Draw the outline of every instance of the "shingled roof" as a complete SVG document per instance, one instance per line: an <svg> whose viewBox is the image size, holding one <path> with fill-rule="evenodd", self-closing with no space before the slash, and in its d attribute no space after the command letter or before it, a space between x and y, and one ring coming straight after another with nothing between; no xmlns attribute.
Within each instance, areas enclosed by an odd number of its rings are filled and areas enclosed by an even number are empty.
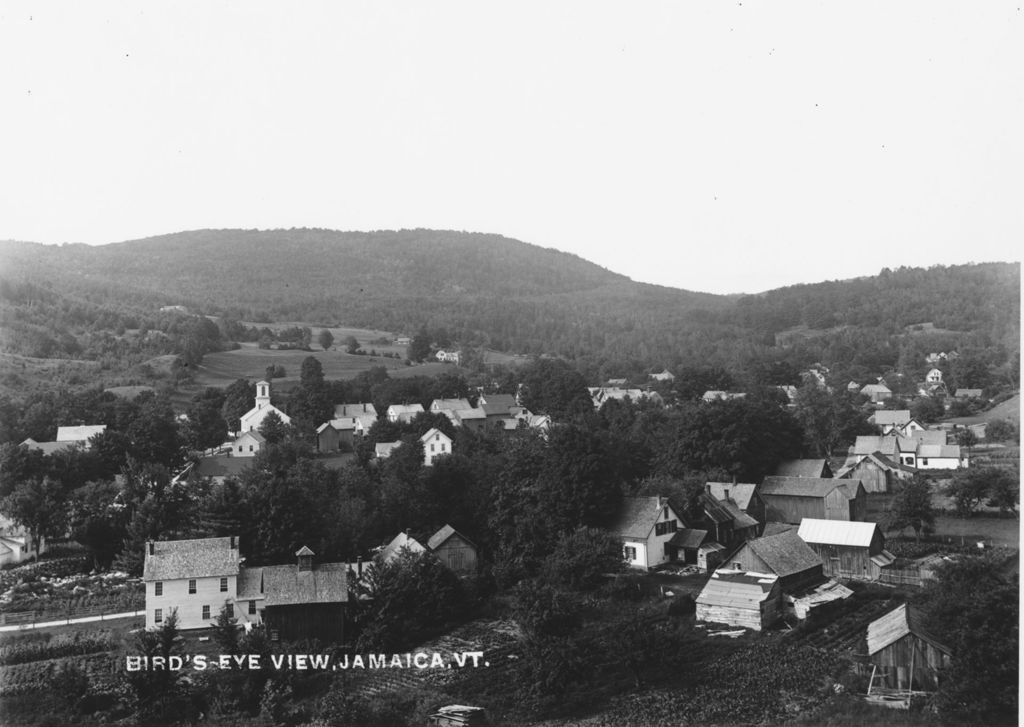
<svg viewBox="0 0 1024 727"><path fill-rule="evenodd" d="M709 606L718 606L730 608L759 609L761 603L769 598L778 578L773 575L738 572L733 573L715 571L707 582L696 600L698 604Z"/></svg>
<svg viewBox="0 0 1024 727"><path fill-rule="evenodd" d="M916 609L904 604L894 610L870 623L867 630L867 636L868 654L872 655L912 633L943 652L951 655L951 648L944 644L922 627L920 614Z"/></svg>
<svg viewBox="0 0 1024 727"><path fill-rule="evenodd" d="M316 565L311 570L300 570L296 564L262 567L262 575L267 607L304 604L345 602L348 600L347 563L325 563Z"/></svg>
<svg viewBox="0 0 1024 727"><path fill-rule="evenodd" d="M667 500L660 497L631 497L623 498L621 506L619 518L609 531L623 538L640 539L646 539L651 533L663 507L667 505Z"/></svg>
<svg viewBox="0 0 1024 727"><path fill-rule="evenodd" d="M239 571L239 553L236 536L198 539L170 541L157 541L146 544L143 581L156 581L238 575Z"/></svg>
<svg viewBox="0 0 1024 727"><path fill-rule="evenodd" d="M711 494L719 500L732 499L741 510L747 510L758 487L756 484L746 483L708 482L707 487Z"/></svg>
<svg viewBox="0 0 1024 727"><path fill-rule="evenodd" d="M760 489L760 494L765 497L776 496L788 496L821 498L826 496L834 490L840 489L847 498L855 497L860 480L825 478L793 477L770 476L765 478Z"/></svg>
<svg viewBox="0 0 1024 727"><path fill-rule="evenodd" d="M446 541L454 535L458 535L463 540L467 543L475 546L470 539L457 531L448 524L446 524L436 532L428 541L427 548L432 551L443 545Z"/></svg>
<svg viewBox="0 0 1024 727"><path fill-rule="evenodd" d="M816 553L798 536L797 532L791 530L778 534L747 541L746 545L780 578L822 565L822 561Z"/></svg>
<svg viewBox="0 0 1024 727"><path fill-rule="evenodd" d="M868 421L873 424L878 426L889 425L903 426L911 421L911 415L909 410L878 410L872 414Z"/></svg>
<svg viewBox="0 0 1024 727"><path fill-rule="evenodd" d="M829 471L826 459L797 459L781 462L776 469L776 475L779 476L813 478L818 478L822 476L823 471Z"/></svg>

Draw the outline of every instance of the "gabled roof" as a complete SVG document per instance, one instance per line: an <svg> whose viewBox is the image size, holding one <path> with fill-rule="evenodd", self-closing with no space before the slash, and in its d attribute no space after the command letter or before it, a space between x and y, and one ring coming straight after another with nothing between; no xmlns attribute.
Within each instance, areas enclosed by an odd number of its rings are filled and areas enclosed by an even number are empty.
<svg viewBox="0 0 1024 727"><path fill-rule="evenodd" d="M947 444L947 431L939 429L937 430L920 430L912 433L909 438L915 440L922 445L943 445Z"/></svg>
<svg viewBox="0 0 1024 727"><path fill-rule="evenodd" d="M50 455L56 452L68 450L81 446L81 442L77 441L39 442L29 438L24 441L20 444L31 450L41 451L45 455Z"/></svg>
<svg viewBox="0 0 1024 727"><path fill-rule="evenodd" d="M745 513L733 502L729 500L719 500L709 492L705 491L700 495L703 508L708 518L716 523L732 522L734 529L742 529L750 527L756 527L757 521Z"/></svg>
<svg viewBox="0 0 1024 727"><path fill-rule="evenodd" d="M415 415L424 412L422 405L418 403L413 404L394 404L388 407L387 414L389 416Z"/></svg>
<svg viewBox="0 0 1024 727"><path fill-rule="evenodd" d="M375 444L375 456L380 457L388 457L393 450L403 443L400 441L388 442L379 442Z"/></svg>
<svg viewBox="0 0 1024 727"><path fill-rule="evenodd" d="M759 609L761 603L769 598L778 581L778 577L770 574L751 573L739 571L729 572L715 571L707 582L696 600L699 605L716 606L732 608Z"/></svg>
<svg viewBox="0 0 1024 727"><path fill-rule="evenodd" d="M880 426L889 425L903 426L911 421L911 415L909 410L878 410L867 420L871 423Z"/></svg>
<svg viewBox="0 0 1024 727"><path fill-rule="evenodd" d="M348 601L347 563L325 563L316 565L310 570L299 570L297 564L267 566L257 569L262 579L266 607L323 603L339 603Z"/></svg>
<svg viewBox="0 0 1024 727"><path fill-rule="evenodd" d="M822 561L818 556L798 535L796 531L789 530L784 532L747 541L744 547L749 547L778 577L784 577L822 565Z"/></svg>
<svg viewBox="0 0 1024 727"><path fill-rule="evenodd" d="M862 456L878 452L888 455L892 455L897 451L900 437L873 435L861 435L856 437L852 453L856 455Z"/></svg>
<svg viewBox="0 0 1024 727"><path fill-rule="evenodd" d="M861 388L860 393L868 395L888 393L891 394L891 390L886 386L882 384L868 384Z"/></svg>
<svg viewBox="0 0 1024 727"><path fill-rule="evenodd" d="M423 545L413 538L404 532L400 532L381 551L380 556L384 561L388 561L397 556L402 548L407 548L416 553L421 553L426 551Z"/></svg>
<svg viewBox="0 0 1024 727"><path fill-rule="evenodd" d="M453 417L460 422L470 420L481 420L486 419L488 415L484 409L478 408L469 408L471 409L451 410L445 410L444 413L448 415L450 420Z"/></svg>
<svg viewBox="0 0 1024 727"><path fill-rule="evenodd" d="M144 581L184 579L237 575L239 571L239 552L236 539L236 547L231 547L232 538L227 537L169 541L157 541L152 543L154 554L150 555L150 543L145 544Z"/></svg>
<svg viewBox="0 0 1024 727"><path fill-rule="evenodd" d="M798 529L798 534L801 539L808 543L860 547L869 547L878 529L878 525L873 522L860 522L803 518Z"/></svg>
<svg viewBox="0 0 1024 727"><path fill-rule="evenodd" d="M450 538L454 535L458 535L463 540L475 547L472 541L448 524L446 524L441 528L428 540L427 548L432 551L440 547Z"/></svg>
<svg viewBox="0 0 1024 727"><path fill-rule="evenodd" d="M872 655L910 634L917 636L941 651L951 655L951 649L941 642L922 627L920 612L904 603L889 613L870 623L867 630L868 655Z"/></svg>
<svg viewBox="0 0 1024 727"><path fill-rule="evenodd" d="M511 394L486 394L481 396L478 405L496 407L500 408L504 407L507 412L508 408L519 406L515 396Z"/></svg>
<svg viewBox="0 0 1024 727"><path fill-rule="evenodd" d="M253 466L253 457L232 457L219 455L199 459L192 471L197 477L225 477L239 475L247 468Z"/></svg>
<svg viewBox="0 0 1024 727"><path fill-rule="evenodd" d="M612 533L624 538L639 539L646 539L650 534L664 507L670 507L665 498L656 497L629 497L623 498L619 516L616 522L610 529Z"/></svg>
<svg viewBox="0 0 1024 727"><path fill-rule="evenodd" d="M237 442L241 440L246 438L250 438L261 444L265 443L266 441L265 437L256 430L252 430L241 433L234 441Z"/></svg>
<svg viewBox="0 0 1024 727"><path fill-rule="evenodd" d="M826 459L795 459L781 462L776 469L776 476L801 477L814 478L821 477L823 471L829 471Z"/></svg>
<svg viewBox="0 0 1024 727"><path fill-rule="evenodd" d="M760 489L761 497L782 496L788 496L822 498L838 488L848 498L856 497L856 488L861 484L859 480L843 480L830 478L790 477L770 476L765 478Z"/></svg>
<svg viewBox="0 0 1024 727"><path fill-rule="evenodd" d="M684 528L680 528L675 534L669 542L672 545L686 549L693 549L698 548L704 543L708 536L707 530Z"/></svg>
<svg viewBox="0 0 1024 727"><path fill-rule="evenodd" d="M376 416L377 412L373 403L356 403L354 404L337 404L334 408L334 418L337 419L351 418L368 414Z"/></svg>
<svg viewBox="0 0 1024 727"><path fill-rule="evenodd" d="M961 455L961 450L959 445L952 445L922 444L918 449L917 456L923 458L951 458L960 459Z"/></svg>
<svg viewBox="0 0 1024 727"><path fill-rule="evenodd" d="M99 434L105 431L107 425L86 425L82 426L58 426L56 441L61 442L83 442L87 441L94 435Z"/></svg>
<svg viewBox="0 0 1024 727"><path fill-rule="evenodd" d="M753 495L757 492L758 485L751 483L708 482L707 486L711 494L718 500L722 501L730 498L741 510L745 510L749 508Z"/></svg>
<svg viewBox="0 0 1024 727"><path fill-rule="evenodd" d="M445 410L466 410L472 408L468 400L464 398L453 398L449 399L434 399L430 406L430 411L435 412Z"/></svg>
<svg viewBox="0 0 1024 727"><path fill-rule="evenodd" d="M431 428L420 437L419 441L425 443L432 439L439 437L450 443L453 440L447 434L436 428Z"/></svg>

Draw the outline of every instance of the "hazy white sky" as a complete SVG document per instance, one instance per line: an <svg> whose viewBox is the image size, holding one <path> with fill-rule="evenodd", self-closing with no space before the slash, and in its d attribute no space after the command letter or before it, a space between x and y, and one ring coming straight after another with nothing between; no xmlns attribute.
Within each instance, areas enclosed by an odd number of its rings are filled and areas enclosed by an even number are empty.
<svg viewBox="0 0 1024 727"><path fill-rule="evenodd" d="M491 232L572 252L641 281L715 292L757 291L789 284L872 274L887 266L1019 259L1024 221L1024 2L516 2L332 2L4 3L0 6L0 239L100 244L189 229L308 227L361 230L423 227Z"/></svg>

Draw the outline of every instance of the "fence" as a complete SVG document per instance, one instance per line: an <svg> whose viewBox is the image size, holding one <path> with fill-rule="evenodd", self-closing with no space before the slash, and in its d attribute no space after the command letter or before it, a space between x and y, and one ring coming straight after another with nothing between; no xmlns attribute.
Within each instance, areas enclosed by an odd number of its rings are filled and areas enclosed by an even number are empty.
<svg viewBox="0 0 1024 727"><path fill-rule="evenodd" d="M100 621L107 616L138 612L144 608L144 599L133 600L120 605L107 603L93 606L77 606L73 608L61 609L38 609L30 611L16 611L0 613L0 626L17 625L32 625L60 621L70 623L76 619L100 617Z"/></svg>

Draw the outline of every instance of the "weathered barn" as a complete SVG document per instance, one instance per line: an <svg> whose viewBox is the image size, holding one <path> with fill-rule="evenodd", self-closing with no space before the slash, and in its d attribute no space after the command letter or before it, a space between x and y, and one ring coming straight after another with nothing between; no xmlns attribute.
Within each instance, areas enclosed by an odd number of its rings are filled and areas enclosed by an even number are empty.
<svg viewBox="0 0 1024 727"><path fill-rule="evenodd" d="M836 473L836 479L847 479L860 480L867 493L877 492L882 493L891 491L895 482L911 479L916 470L908 465L898 464L880 452L876 452L868 455L851 455L845 465Z"/></svg>
<svg viewBox="0 0 1024 727"><path fill-rule="evenodd" d="M457 574L472 574L476 572L478 562L476 545L466 537L447 524L446 524L429 539L427 547L444 565Z"/></svg>
<svg viewBox="0 0 1024 727"><path fill-rule="evenodd" d="M938 690L944 670L950 667L952 654L951 649L922 627L920 614L913 608L905 604L869 624L867 631L867 649L872 669L872 675L869 689L880 688L929 692Z"/></svg>
<svg viewBox="0 0 1024 727"><path fill-rule="evenodd" d="M727 559L721 569L746 571L773 574L779 577L781 589L786 592L818 584L825 580L821 560L814 552L798 535L795 531L791 530L775 535L767 536L748 541Z"/></svg>
<svg viewBox="0 0 1024 727"><path fill-rule="evenodd" d="M895 557L885 549L885 539L878 525L872 522L856 522L805 518L799 526L798 535L822 559L824 576L835 578L850 578L864 580L877 580L883 570L895 562Z"/></svg>
<svg viewBox="0 0 1024 727"><path fill-rule="evenodd" d="M314 553L306 546L296 552L297 564L264 567L249 576L254 581L259 577L260 591L264 597L262 618L272 639L291 641L316 638L328 642L342 642L345 636L349 595L347 574L349 567L347 563L331 563L317 564L313 562Z"/></svg>
<svg viewBox="0 0 1024 727"><path fill-rule="evenodd" d="M843 479L769 476L764 479L759 492L766 508L766 520L798 524L805 518L860 521L864 519L866 511L866 492L859 480Z"/></svg>
<svg viewBox="0 0 1024 727"><path fill-rule="evenodd" d="M782 617L781 589L778 577L770 574L735 571L716 571L703 588L696 601L696 620L729 625L760 631L771 626Z"/></svg>

